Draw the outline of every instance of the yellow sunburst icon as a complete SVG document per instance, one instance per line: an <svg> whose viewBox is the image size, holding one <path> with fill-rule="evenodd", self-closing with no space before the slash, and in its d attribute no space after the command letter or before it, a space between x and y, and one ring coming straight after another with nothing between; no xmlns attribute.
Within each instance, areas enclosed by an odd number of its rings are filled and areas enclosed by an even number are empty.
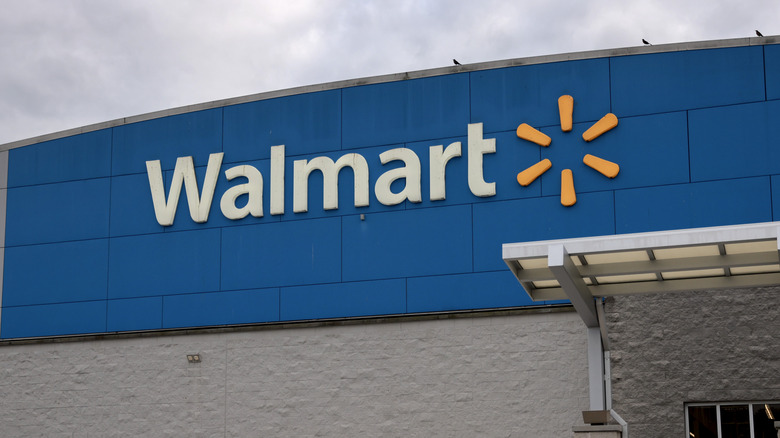
<svg viewBox="0 0 780 438"><path fill-rule="evenodd" d="M584 141L589 142L617 126L618 120L614 114L608 113L585 131L582 136ZM619 165L609 161L587 153L583 158L583 163L607 177L612 178L616 177L619 172ZM517 181L522 186L527 186L552 167L550 159L544 159L517 174ZM568 207L576 204L576 194L573 181L573 174L571 169L563 169L561 173L561 204ZM569 95L563 95L558 100L561 131L566 132L571 131L573 126L573 110L574 98ZM516 133L519 138L532 142L546 148L551 144L551 138L545 134L523 122L517 129Z"/></svg>

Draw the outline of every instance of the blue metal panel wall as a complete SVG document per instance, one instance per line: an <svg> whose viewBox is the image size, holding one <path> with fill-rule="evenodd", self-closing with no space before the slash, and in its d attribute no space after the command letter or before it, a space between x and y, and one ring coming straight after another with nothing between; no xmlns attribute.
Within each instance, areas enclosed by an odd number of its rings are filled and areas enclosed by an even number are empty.
<svg viewBox="0 0 780 438"><path fill-rule="evenodd" d="M771 101L698 110L689 112L690 134L691 180L698 181L776 174L780 173L780 149L777 142L780 137L780 124L777 119L780 112L780 100Z"/></svg>
<svg viewBox="0 0 780 438"><path fill-rule="evenodd" d="M226 162L243 162L269 158L270 147L284 144L289 155L314 154L341 149L341 91L334 90L273 99L226 107L224 111L224 148Z"/></svg>
<svg viewBox="0 0 780 438"><path fill-rule="evenodd" d="M406 294L405 281L400 279L374 281L337 283L281 288L280 318L284 320L292 320L390 314L398 314L406 312Z"/></svg>
<svg viewBox="0 0 780 438"><path fill-rule="evenodd" d="M25 291L5 295L3 302L4 307L95 300L106 300L108 249L108 239L93 239L50 244L15 246L6 249L6 268L3 286L12 291Z"/></svg>
<svg viewBox="0 0 780 438"><path fill-rule="evenodd" d="M113 238L110 242L109 255L108 298L126 298L212 291L219 290L220 284L219 272L221 231L217 228L193 231L151 234Z"/></svg>
<svg viewBox="0 0 780 438"><path fill-rule="evenodd" d="M341 278L341 238L339 218L325 218L307 221L287 221L264 225L257 225L226 228L222 230L221 249L221 278L223 290L228 290L340 282ZM219 263L213 269L219 270Z"/></svg>
<svg viewBox="0 0 780 438"><path fill-rule="evenodd" d="M501 243L768 221L780 217L780 123L780 46L757 46L615 57L504 68L302 94L160 118L10 150L1 338L138 330L533 305L501 261ZM178 156L193 156L199 181L203 180L209 153L225 153L208 223L192 222L183 192L173 226L161 227L155 219L144 161L159 159L168 185ZM347 168L339 175L339 209L322 210L322 174L314 171L309 180L309 212L293 214L293 161L322 155L336 160L348 151L362 154L369 164L370 206L354 207L353 172ZM421 161L423 201L385 207L373 195L378 176L402 163L380 164L379 153L402 146L415 152ZM247 180L227 181L223 171L240 163L258 168L264 177L264 217L230 221L221 214L218 201L226 189ZM477 198L467 185L467 123L483 123L484 137L496 139L497 153L484 155L484 179L496 183L497 196ZM447 165L447 200L430 201L429 146L461 142L463 154ZM269 214L270 146L285 144L285 214ZM619 117L619 127L586 144L580 134L609 111ZM582 156L590 153L620 164L620 175L610 180L582 164ZM516 173L545 158L553 163L551 170L526 188L515 183ZM568 209L560 204L560 170L572 169L579 202ZM516 137L515 128L525 121L549 135L553 143L546 149ZM573 132L560 131L557 98L564 93L575 97Z"/></svg>
<svg viewBox="0 0 780 438"><path fill-rule="evenodd" d="M472 122L485 122L487 132L514 131L520 123L527 123L537 128L548 126L557 126L559 122L557 98L565 93L574 96L576 101L575 121L594 121L610 111L610 64L608 59L587 60L534 65L475 72L471 74Z"/></svg>
<svg viewBox="0 0 780 438"><path fill-rule="evenodd" d="M768 100L780 99L780 46L773 45L764 48L764 52L766 67L766 96Z"/></svg>
<svg viewBox="0 0 780 438"><path fill-rule="evenodd" d="M728 224L757 223L772 221L770 179L766 177L749 178L663 186L617 191L615 195L616 211L616 232L620 234L640 232L713 226Z"/></svg>
<svg viewBox="0 0 780 438"><path fill-rule="evenodd" d="M222 152L222 122L223 110L220 108L155 119L138 123L123 125L113 129L112 157L112 175L146 173L145 160L161 160L162 169L173 169L178 156L193 156L196 163L207 163L209 153Z"/></svg>
<svg viewBox="0 0 780 438"><path fill-rule="evenodd" d="M102 130L64 138L31 147L20 148L14 151L14 162L13 171L9 174L8 187L19 187L23 186L111 176L111 130Z"/></svg>
<svg viewBox="0 0 780 438"><path fill-rule="evenodd" d="M34 244L109 237L110 178L100 178L68 182L8 188L7 200L6 247ZM9 161L16 155L12 153Z"/></svg>
<svg viewBox="0 0 780 438"><path fill-rule="evenodd" d="M685 110L765 100L763 46L675 52L619 57L611 59L611 83L612 111L621 116L643 115L663 112Z"/></svg>
<svg viewBox="0 0 780 438"><path fill-rule="evenodd" d="M343 108L342 117L342 147L347 149L456 136L462 133L465 125L469 122L469 74L456 74L445 76L348 88L342 91Z"/></svg>

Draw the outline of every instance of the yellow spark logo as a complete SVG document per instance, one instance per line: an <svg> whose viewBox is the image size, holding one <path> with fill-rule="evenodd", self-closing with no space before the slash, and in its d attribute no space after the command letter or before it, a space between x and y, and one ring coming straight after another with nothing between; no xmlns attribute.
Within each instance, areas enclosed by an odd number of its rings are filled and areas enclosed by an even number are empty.
<svg viewBox="0 0 780 438"><path fill-rule="evenodd" d="M585 141L589 142L617 126L618 120L614 114L608 113L584 132L582 136ZM619 171L619 165L590 154L586 154L583 158L583 163L607 177L612 178L616 177ZM550 159L544 159L517 174L517 181L522 186L527 186L552 167ZM572 171L568 168L561 171L561 203L566 207L576 204L576 193L574 188ZM561 130L565 132L571 131L573 126L573 96L563 95L558 100ZM543 147L551 145L551 138L527 124L523 123L517 127L516 133L519 138L535 143Z"/></svg>

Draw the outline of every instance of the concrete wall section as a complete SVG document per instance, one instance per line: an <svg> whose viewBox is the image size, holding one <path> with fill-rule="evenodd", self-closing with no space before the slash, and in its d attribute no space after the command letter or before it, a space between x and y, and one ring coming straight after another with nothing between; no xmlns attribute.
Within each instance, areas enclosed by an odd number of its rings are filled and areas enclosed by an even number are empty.
<svg viewBox="0 0 780 438"><path fill-rule="evenodd" d="M690 292L672 294L624 296L608 298L606 304L606 317L611 348L613 407L629 424L631 436L652 438L681 437L685 435L684 402L715 402L780 400L780 320L778 295L780 288L755 289Z"/></svg>
<svg viewBox="0 0 780 438"><path fill-rule="evenodd" d="M190 437L275 436L550 437L567 436L587 405L585 334L579 317L572 311L545 313L524 313L507 316L463 317L435 320L401 321L272 330L3 346L0 356L0 421L3 437L48 436L110 437L115 436L186 436ZM202 363L189 365L185 355L200 352Z"/></svg>

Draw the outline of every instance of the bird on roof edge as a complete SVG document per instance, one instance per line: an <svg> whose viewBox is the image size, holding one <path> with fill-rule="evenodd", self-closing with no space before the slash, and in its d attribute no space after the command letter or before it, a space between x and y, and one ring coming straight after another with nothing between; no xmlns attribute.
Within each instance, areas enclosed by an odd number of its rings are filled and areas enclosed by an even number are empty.
<svg viewBox="0 0 780 438"><path fill-rule="evenodd" d="M756 35L759 37L763 37L763 35L759 30L755 30Z"/></svg>
<svg viewBox="0 0 780 438"><path fill-rule="evenodd" d="M645 45L653 45L647 41L648 40L642 39L642 43Z"/></svg>
<svg viewBox="0 0 780 438"><path fill-rule="evenodd" d="M461 63L460 63L455 59L451 60L453 61L454 65L461 65Z"/></svg>

